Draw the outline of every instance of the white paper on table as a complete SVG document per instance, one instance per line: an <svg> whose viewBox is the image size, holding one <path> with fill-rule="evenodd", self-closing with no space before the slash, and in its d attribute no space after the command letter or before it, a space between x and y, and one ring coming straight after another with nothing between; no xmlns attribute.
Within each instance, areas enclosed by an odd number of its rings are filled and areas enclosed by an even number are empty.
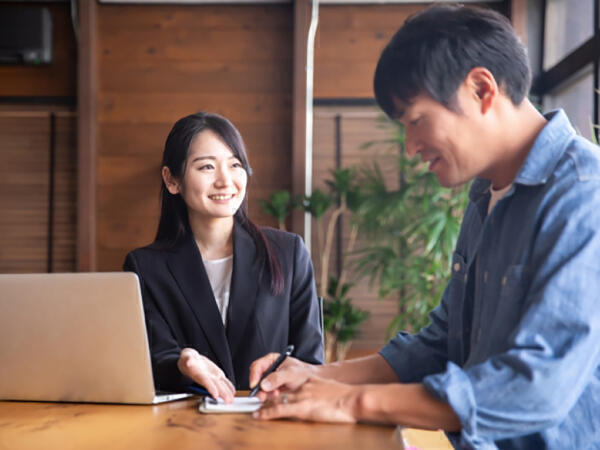
<svg viewBox="0 0 600 450"><path fill-rule="evenodd" d="M203 413L250 413L256 411L261 407L262 403L257 397L235 397L233 403L226 405L222 399L215 400L206 396L199 406L199 411Z"/></svg>

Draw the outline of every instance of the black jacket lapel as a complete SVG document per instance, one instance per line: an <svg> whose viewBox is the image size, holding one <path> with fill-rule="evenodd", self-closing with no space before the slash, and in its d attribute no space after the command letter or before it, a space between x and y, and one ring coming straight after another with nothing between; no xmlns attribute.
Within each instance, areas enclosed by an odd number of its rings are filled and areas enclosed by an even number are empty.
<svg viewBox="0 0 600 450"><path fill-rule="evenodd" d="M196 317L206 336L208 342L228 378L234 381L234 374L232 360L224 328L208 277L205 270L200 253L191 235L177 247L174 252L168 255L168 266L183 293L185 298Z"/></svg>
<svg viewBox="0 0 600 450"><path fill-rule="evenodd" d="M231 354L235 356L240 347L246 328L251 317L255 306L261 272L262 261L256 261L256 247L252 238L242 226L236 222L234 230L234 260L228 312L227 333Z"/></svg>

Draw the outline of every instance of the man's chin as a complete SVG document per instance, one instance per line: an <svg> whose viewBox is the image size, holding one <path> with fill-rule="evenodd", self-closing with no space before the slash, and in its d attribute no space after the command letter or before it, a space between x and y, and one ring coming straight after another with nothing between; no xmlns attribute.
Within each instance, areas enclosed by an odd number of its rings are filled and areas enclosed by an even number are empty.
<svg viewBox="0 0 600 450"><path fill-rule="evenodd" d="M468 181L447 178L436 174L439 183L442 187L451 189L453 188L457 188L465 184Z"/></svg>

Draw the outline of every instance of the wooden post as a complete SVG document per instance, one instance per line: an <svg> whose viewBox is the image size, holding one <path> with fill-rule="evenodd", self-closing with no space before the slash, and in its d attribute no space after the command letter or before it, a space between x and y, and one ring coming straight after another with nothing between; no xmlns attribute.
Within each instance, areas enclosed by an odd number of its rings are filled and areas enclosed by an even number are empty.
<svg viewBox="0 0 600 450"><path fill-rule="evenodd" d="M78 133L77 140L78 168L77 191L77 224L76 265L77 271L94 271L96 267L96 209L97 111L97 79L98 75L96 50L97 38L96 18L97 14L97 1L79 0L77 4L79 10L77 86Z"/></svg>
<svg viewBox="0 0 600 450"><path fill-rule="evenodd" d="M511 6L510 13L512 26L524 45L527 45L527 0L511 0Z"/></svg>

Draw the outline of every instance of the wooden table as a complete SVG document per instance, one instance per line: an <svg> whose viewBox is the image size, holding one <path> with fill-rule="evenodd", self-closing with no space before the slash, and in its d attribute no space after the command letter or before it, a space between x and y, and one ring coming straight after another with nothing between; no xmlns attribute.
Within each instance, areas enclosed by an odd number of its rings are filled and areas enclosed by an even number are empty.
<svg viewBox="0 0 600 450"><path fill-rule="evenodd" d="M0 450L42 449L171 449L312 449L316 448L339 449L402 449L395 427L360 424L356 425L324 424L307 423L284 420L268 422L253 420L249 414L200 414L197 409L199 400L195 398L153 406L18 402L0 402ZM422 449L451 448L441 433L430 433L432 440L428 440L426 431L421 437L427 440L418 444ZM411 430L411 445L418 445L412 440L422 432ZM437 443L446 441L445 445L438 447Z"/></svg>

